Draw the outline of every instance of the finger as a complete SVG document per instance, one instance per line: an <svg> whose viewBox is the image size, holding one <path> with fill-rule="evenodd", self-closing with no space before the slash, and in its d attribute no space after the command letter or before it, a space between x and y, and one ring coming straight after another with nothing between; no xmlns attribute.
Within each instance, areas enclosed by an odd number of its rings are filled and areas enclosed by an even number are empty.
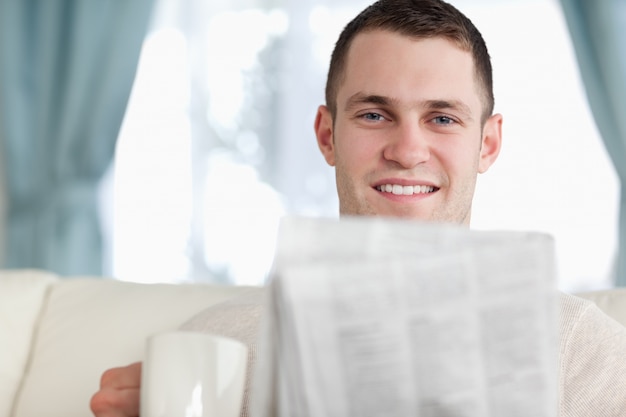
<svg viewBox="0 0 626 417"><path fill-rule="evenodd" d="M141 381L141 362L137 362L124 367L112 368L104 372L101 378L100 385L101 388L116 388L120 389L125 388L139 388Z"/></svg>
<svg viewBox="0 0 626 417"><path fill-rule="evenodd" d="M139 411L140 390L138 388L128 389L104 388L94 394L90 402L90 407L93 413L97 417L138 417Z"/></svg>

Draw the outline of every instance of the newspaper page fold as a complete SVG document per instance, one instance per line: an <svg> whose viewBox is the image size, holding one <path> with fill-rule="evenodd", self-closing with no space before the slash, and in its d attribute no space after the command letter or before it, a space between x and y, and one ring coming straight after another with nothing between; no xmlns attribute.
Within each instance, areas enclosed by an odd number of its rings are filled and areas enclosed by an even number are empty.
<svg viewBox="0 0 626 417"><path fill-rule="evenodd" d="M407 417L555 417L557 405L557 380L556 275L553 238L536 232L474 231L459 226L428 224L405 220L367 217L332 219L287 217L281 222L266 308L252 394L251 417Z"/></svg>

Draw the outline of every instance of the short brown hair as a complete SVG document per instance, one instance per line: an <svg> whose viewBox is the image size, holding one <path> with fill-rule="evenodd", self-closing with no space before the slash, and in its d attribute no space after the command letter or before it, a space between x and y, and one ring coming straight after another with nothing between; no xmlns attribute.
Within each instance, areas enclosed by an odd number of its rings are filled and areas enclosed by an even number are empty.
<svg viewBox="0 0 626 417"><path fill-rule="evenodd" d="M417 39L426 38L442 37L451 41L461 49L472 54L476 79L482 85L484 106L482 117L483 122L492 114L494 105L492 70L489 54L482 35L470 20L452 5L440 0L379 0L369 6L346 25L339 37L331 57L326 86L326 103L333 117L336 117L337 105L336 101L338 89L344 78L348 51L353 40L358 33L376 30L386 30Z"/></svg>

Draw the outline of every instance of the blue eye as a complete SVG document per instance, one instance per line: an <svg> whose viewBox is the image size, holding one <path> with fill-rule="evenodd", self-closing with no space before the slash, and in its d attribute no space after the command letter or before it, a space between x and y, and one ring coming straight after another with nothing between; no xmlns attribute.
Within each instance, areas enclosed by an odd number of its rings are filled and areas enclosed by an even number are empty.
<svg viewBox="0 0 626 417"><path fill-rule="evenodd" d="M456 123L454 122L456 121L447 116L438 116L433 119L433 121L437 124L444 125L448 125Z"/></svg>
<svg viewBox="0 0 626 417"><path fill-rule="evenodd" d="M361 116L361 117L367 120L375 121L379 121L384 120L386 119L381 115L377 113L366 113Z"/></svg>

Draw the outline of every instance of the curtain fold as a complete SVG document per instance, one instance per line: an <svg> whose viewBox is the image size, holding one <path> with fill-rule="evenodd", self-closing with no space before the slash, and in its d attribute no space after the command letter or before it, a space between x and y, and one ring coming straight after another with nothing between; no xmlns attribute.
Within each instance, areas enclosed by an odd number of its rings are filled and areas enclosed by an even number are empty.
<svg viewBox="0 0 626 417"><path fill-rule="evenodd" d="M6 209L5 268L42 268L64 275L91 274L102 274L102 240L98 208L98 189L100 180L111 162L117 138L133 83L141 47L151 15L153 0L5 0L0 3L0 137L3 148L3 165L7 198Z"/></svg>
<svg viewBox="0 0 626 417"><path fill-rule="evenodd" d="M569 31L571 36L588 99L595 121L617 173L621 184L620 193L618 240L618 249L615 268L615 286L626 286L626 103L626 38L623 34L623 29L626 25L626 2L615 0L590 1L586 0L560 0ZM581 167L581 169L593 169L593 167Z"/></svg>

